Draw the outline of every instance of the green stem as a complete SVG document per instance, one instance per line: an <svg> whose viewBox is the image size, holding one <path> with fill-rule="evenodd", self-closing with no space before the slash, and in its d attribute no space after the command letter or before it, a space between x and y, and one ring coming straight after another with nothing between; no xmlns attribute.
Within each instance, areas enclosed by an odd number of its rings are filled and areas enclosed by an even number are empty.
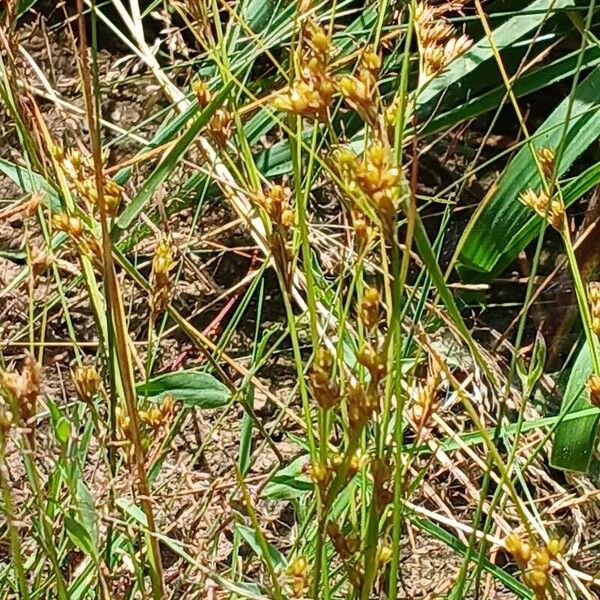
<svg viewBox="0 0 600 600"><path fill-rule="evenodd" d="M3 503L2 510L4 512L10 539L12 559L20 591L20 597L24 600L29 600L28 586L25 575L21 550L21 540L17 529L14 524L14 506L12 500L11 491L4 472L8 472L8 466L6 462L5 451L5 435L3 431L0 435L0 450L2 457L2 465L0 468L0 484L2 488Z"/></svg>

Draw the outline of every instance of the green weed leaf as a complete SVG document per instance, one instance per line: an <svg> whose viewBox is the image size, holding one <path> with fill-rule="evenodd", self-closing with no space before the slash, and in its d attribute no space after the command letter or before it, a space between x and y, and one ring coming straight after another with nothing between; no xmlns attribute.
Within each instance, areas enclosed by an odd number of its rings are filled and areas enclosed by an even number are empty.
<svg viewBox="0 0 600 600"><path fill-rule="evenodd" d="M231 395L230 390L213 376L205 372L194 370L184 370L160 375L149 380L145 383L137 386L137 393L153 401L158 401L167 395L172 395L176 401L180 401L186 406L190 407L194 406L205 409L213 409L223 406L229 402Z"/></svg>

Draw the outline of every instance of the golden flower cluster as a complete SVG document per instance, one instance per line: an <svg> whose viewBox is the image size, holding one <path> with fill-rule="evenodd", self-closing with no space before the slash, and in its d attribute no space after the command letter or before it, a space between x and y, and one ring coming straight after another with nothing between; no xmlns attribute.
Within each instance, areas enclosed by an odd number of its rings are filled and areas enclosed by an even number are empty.
<svg viewBox="0 0 600 600"><path fill-rule="evenodd" d="M268 240L271 251L281 273L285 275L288 286L291 281L292 255L291 234L295 219L294 212L289 206L287 199L289 190L280 185L272 185L267 192L258 194L255 199L258 205L263 208L270 220L270 230L268 234Z"/></svg>
<svg viewBox="0 0 600 600"><path fill-rule="evenodd" d="M600 376L596 375L592 375L588 380L587 385L589 393L590 401L594 406L600 408Z"/></svg>
<svg viewBox="0 0 600 600"><path fill-rule="evenodd" d="M309 562L305 556L300 556L292 560L288 567L287 572L289 579L289 583L291 590L291 598L303 598L309 586Z"/></svg>
<svg viewBox="0 0 600 600"><path fill-rule="evenodd" d="M224 106L217 109L212 116L208 124L208 129L212 137L219 146L224 147L226 143L232 135L234 122L233 116L231 112L227 107Z"/></svg>
<svg viewBox="0 0 600 600"><path fill-rule="evenodd" d="M554 173L555 157L555 153L553 149L548 147L543 147L536 150L536 154L542 170L545 176L549 179L553 178Z"/></svg>
<svg viewBox="0 0 600 600"><path fill-rule="evenodd" d="M345 483L353 477L363 465L365 460L362 455L357 453L350 456L333 453L328 458L327 463L316 461L310 465L310 476L313 482L319 488L322 500L327 498L329 487L335 475L343 474Z"/></svg>
<svg viewBox="0 0 600 600"><path fill-rule="evenodd" d="M192 84L192 89L197 100L198 104L201 108L205 108L210 102L212 98L212 94L209 87L205 81L200 79L196 79Z"/></svg>
<svg viewBox="0 0 600 600"><path fill-rule="evenodd" d="M528 189L520 194L520 199L523 203L531 208L540 216L545 219L556 229L562 233L565 223L565 211L562 202L556 199L551 199L545 191L541 190L537 193L532 189Z"/></svg>
<svg viewBox="0 0 600 600"><path fill-rule="evenodd" d="M152 270L150 278L151 295L150 299L153 315L155 316L163 312L168 307L172 292L172 283L170 273L175 264L172 245L167 237L163 235L156 247L152 263Z"/></svg>
<svg viewBox="0 0 600 600"><path fill-rule="evenodd" d="M423 85L427 81L439 73L453 60L471 47L472 41L467 35L456 37L454 29L447 20L440 15L438 10L421 1L417 6L415 18L415 26L421 59L421 64L419 80L419 85Z"/></svg>
<svg viewBox="0 0 600 600"><path fill-rule="evenodd" d="M94 365L83 365L75 368L71 374L76 393L79 400L86 403L90 403L100 390L101 379Z"/></svg>
<svg viewBox="0 0 600 600"><path fill-rule="evenodd" d="M126 440L130 442L132 441L131 422L130 418L124 410L119 406L117 406L115 411L117 424L119 429L123 435Z"/></svg>
<svg viewBox="0 0 600 600"><path fill-rule="evenodd" d="M376 230L363 212L358 209L352 210L352 221L356 244L358 253L364 251L367 247L372 238L374 233Z"/></svg>
<svg viewBox="0 0 600 600"><path fill-rule="evenodd" d="M65 153L61 147L55 145L52 149L52 153L72 190L91 206L98 206L98 191L91 157L82 155L77 149ZM110 216L115 216L123 199L123 188L111 178L103 174L102 189L102 195L106 212Z"/></svg>
<svg viewBox="0 0 600 600"><path fill-rule="evenodd" d="M433 413L437 405L437 392L440 382L440 370L438 365L436 364L431 372L426 379L425 383L419 383L416 387L414 401L414 405L412 408L412 416L414 420L420 428L425 426Z"/></svg>
<svg viewBox="0 0 600 600"><path fill-rule="evenodd" d="M210 134L219 147L223 147L232 135L234 123L233 115L229 109L225 106L221 106L215 110L208 123L207 127ZM199 106L203 109L209 104L212 99L212 94L208 86L205 81L198 79L193 82L192 87L195 96Z"/></svg>
<svg viewBox="0 0 600 600"><path fill-rule="evenodd" d="M588 285L588 296L590 307L592 322L592 329L596 335L600 337L600 282L590 282Z"/></svg>
<svg viewBox="0 0 600 600"><path fill-rule="evenodd" d="M93 233L87 229L82 219L76 216L70 215L65 212L54 214L52 221L54 228L67 234L75 244L79 253L83 256L87 256L93 261L97 268L102 269L102 249L100 243Z"/></svg>
<svg viewBox="0 0 600 600"><path fill-rule="evenodd" d="M347 412L349 425L353 436L358 436L364 427L369 421L373 415L379 411L380 406L379 397L376 388L372 386L364 386L362 383L358 382L349 387L347 398Z"/></svg>
<svg viewBox="0 0 600 600"><path fill-rule="evenodd" d="M0 389L2 395L12 408L12 411L7 408L3 411L4 427L13 422L15 416L21 424L31 426L31 435L32 437L34 423L30 422L37 413L37 404L40 393L41 381L41 368L33 355L27 353L21 371L6 371L0 374Z"/></svg>
<svg viewBox="0 0 600 600"><path fill-rule="evenodd" d="M367 369L371 378L371 385L377 385L382 380L386 373L387 369L385 356L383 350L376 347L370 343L366 343L362 349L357 353L357 362Z"/></svg>
<svg viewBox="0 0 600 600"><path fill-rule="evenodd" d="M334 363L333 356L327 348L322 347L317 350L309 375L310 386L313 397L323 410L328 410L338 405L341 399L340 389L333 375Z"/></svg>
<svg viewBox="0 0 600 600"><path fill-rule="evenodd" d="M544 546L532 545L522 539L515 533L511 533L505 540L505 548L514 558L523 573L523 580L532 590L537 598L542 599L546 597L546 590L549 582L552 569L551 561L563 552L566 543L565 539L553 538Z"/></svg>
<svg viewBox="0 0 600 600"><path fill-rule="evenodd" d="M158 429L168 424L171 420L174 410L174 399L172 395L167 395L163 398L161 403L146 410L141 410L139 413L140 422L153 429Z"/></svg>
<svg viewBox="0 0 600 600"><path fill-rule="evenodd" d="M389 148L379 141L374 141L364 152L362 156L357 156L348 150L340 150L335 153L334 161L350 192L359 191L371 205L381 220L387 234L391 235L396 213L401 177L401 170L393 161Z"/></svg>
<svg viewBox="0 0 600 600"><path fill-rule="evenodd" d="M336 87L334 80L329 72L329 63L333 50L330 38L318 24L310 21L306 25L304 38L305 46L301 59L301 68L297 79L282 93L276 97L273 103L275 108L306 117L314 118L325 122L328 117L328 112Z"/></svg>
<svg viewBox="0 0 600 600"><path fill-rule="evenodd" d="M362 301L359 310L359 318L367 330L371 330L379 323L380 307L380 294L378 288L369 285L364 291Z"/></svg>
<svg viewBox="0 0 600 600"><path fill-rule="evenodd" d="M381 66L381 57L370 48L366 48L362 55L358 71L356 75L344 75L339 78L338 83L338 89L342 95L350 105L361 117L365 121L372 125L376 125L377 113L377 104L378 80L379 70Z"/></svg>

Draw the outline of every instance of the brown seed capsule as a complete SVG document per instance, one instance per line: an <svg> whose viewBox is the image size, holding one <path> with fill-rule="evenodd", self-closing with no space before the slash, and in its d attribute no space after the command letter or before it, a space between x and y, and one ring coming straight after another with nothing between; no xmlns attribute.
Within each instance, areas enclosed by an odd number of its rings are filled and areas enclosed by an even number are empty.
<svg viewBox="0 0 600 600"><path fill-rule="evenodd" d="M212 98L210 90L207 84L202 80L197 80L193 81L192 88L194 93L196 97L198 103L201 108L205 108L210 102Z"/></svg>
<svg viewBox="0 0 600 600"><path fill-rule="evenodd" d="M34 357L27 353L21 371L7 371L0 374L0 390L5 398L11 402L19 419L22 424L29 424L29 422L37 413L37 403L40 392L41 380L41 368Z"/></svg>
<svg viewBox="0 0 600 600"><path fill-rule="evenodd" d="M208 129L211 135L220 147L224 147L231 136L233 131L234 122L232 113L225 107L220 107L215 111L208 124Z"/></svg>
<svg viewBox="0 0 600 600"><path fill-rule="evenodd" d="M151 304L154 315L159 314L165 310L170 300L172 289L172 283L170 273L175 264L172 245L167 237L162 236L156 248L152 263L152 270L150 279L151 291Z"/></svg>
<svg viewBox="0 0 600 600"><path fill-rule="evenodd" d="M380 297L379 290L375 287L369 286L364 290L363 299L360 308L360 318L364 326L369 330L373 328L379 321L379 315Z"/></svg>
<svg viewBox="0 0 600 600"><path fill-rule="evenodd" d="M327 348L323 347L317 350L314 362L309 375L312 394L315 400L323 410L328 410L339 404L341 398L339 386L332 376L333 362L333 357Z"/></svg>
<svg viewBox="0 0 600 600"><path fill-rule="evenodd" d="M380 381L386 374L386 368L385 357L376 350L369 343L358 353L357 358L358 362L368 370L373 380L374 384Z"/></svg>
<svg viewBox="0 0 600 600"><path fill-rule="evenodd" d="M72 372L72 378L78 398L83 402L87 403L91 402L98 393L100 389L101 382L100 377L96 369L93 365L85 365L79 366Z"/></svg>

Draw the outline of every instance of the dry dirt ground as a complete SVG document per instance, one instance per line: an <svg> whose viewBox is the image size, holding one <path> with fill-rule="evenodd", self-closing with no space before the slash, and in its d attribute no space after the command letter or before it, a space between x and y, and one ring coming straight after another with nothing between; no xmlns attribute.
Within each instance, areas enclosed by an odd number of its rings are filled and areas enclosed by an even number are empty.
<svg viewBox="0 0 600 600"><path fill-rule="evenodd" d="M154 490L161 530L195 551L205 565L218 572L230 567L232 525L240 513L232 461L237 455L243 410L235 406L225 413L190 411L179 434L173 439ZM252 267L252 238L237 224L223 197L212 197L192 230L193 208L182 209L166 223L176 244L190 243L194 260L185 266L175 292L175 302L181 312L216 341L222 328L212 326L224 303L210 304L244 277ZM49 25L42 16L23 25L18 36L64 105L52 100L30 65L25 67L38 93L36 98L49 131L57 139L72 142L86 139L86 127L78 110L83 106L71 39L62 27ZM105 141L113 140L109 162L116 165L134 155L140 145L122 139L118 128L148 139L156 129L158 121L146 121L165 104L156 82L131 57L104 49L101 54L103 116L115 127L104 129ZM444 597L461 565L460 556L432 537L410 526L406 532L402 555L402 597L408 599ZM37 313L57 291L55 279L48 272L31 282L28 278L0 297L0 347L6 365L22 358L29 337L30 290ZM44 392L61 404L72 398L69 370L74 358L61 304L48 306L43 324L35 324L35 339L44 338ZM34 244L42 242L39 227L19 216L0 220L0 289L7 289L22 270L24 229ZM428 482L432 490L413 500L435 511L442 505L455 505L454 517L468 524L474 506L446 466L434 464ZM278 411L258 389L255 400L256 413L272 437L284 464L300 453L288 434L303 434L292 419ZM205 359L176 328L167 327L158 352L155 373L203 364ZM215 585L165 550L166 578L175 598L204 598ZM98 507L102 507L111 488L121 497L130 497L132 480L124 476L111 481L98 452L98 440L91 445L86 467L86 479ZM88 359L94 358L98 339L84 287L76 285L65 293L79 343ZM297 410L294 367L285 353L277 353L258 375L266 389ZM259 506L269 540L284 551L297 532L293 522L293 508L287 503L263 502ZM148 300L139 289L125 282L126 311L130 317L130 331L143 364L147 337ZM556 515L566 533L584 541L593 537L590 528L597 528L597 515L587 503L576 507L556 508ZM278 463L275 454L255 432L256 459L248 475L251 491L259 488ZM237 328L225 351L243 366L248 365L255 325L247 320ZM14 126L4 110L0 114L0 158L22 164L22 153ZM267 276L266 326L284 322L275 279ZM25 503L24 474L14 447L9 448L10 480L17 502ZM551 508L558 492L543 467L539 469L540 509ZM0 178L0 212L25 194L4 174ZM56 258L65 282L74 282L77 273L73 254L62 252ZM38 449L47 454L41 462L49 469L56 450L41 421ZM495 582L484 582L485 599L516 598ZM139 242L134 248L138 265L149 262L152 240ZM170 206L178 183L171 180L161 199ZM585 570L594 569L595 557L592 553L577 566ZM128 184L133 191L146 174L143 167ZM122 580L115 580L115 595L130 575L123 565ZM184 83L191 73L183 68L177 77ZM251 575L257 564L248 558L245 567ZM0 560L8 560L8 547L1 545ZM81 556L73 555L71 569L75 573ZM178 176L184 179L190 167L183 166ZM463 463L459 467L468 474L472 466ZM240 379L234 371L228 371L234 382ZM472 468L475 483L481 474Z"/></svg>

